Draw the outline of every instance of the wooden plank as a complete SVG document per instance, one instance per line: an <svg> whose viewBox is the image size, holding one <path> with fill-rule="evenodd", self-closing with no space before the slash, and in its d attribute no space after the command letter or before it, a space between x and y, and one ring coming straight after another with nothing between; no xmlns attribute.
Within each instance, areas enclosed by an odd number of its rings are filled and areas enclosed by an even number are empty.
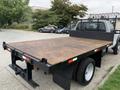
<svg viewBox="0 0 120 90"><path fill-rule="evenodd" d="M62 62L63 62L68 59L70 59L70 58L87 52L96 49L94 48L98 48L112 43L111 41L97 40L81 38L67 37L63 38L59 38L43 40L29 41L14 43L8 44L16 48L33 56L40 59L42 58L46 58L48 61L48 63L54 65L52 64L56 64Z"/></svg>

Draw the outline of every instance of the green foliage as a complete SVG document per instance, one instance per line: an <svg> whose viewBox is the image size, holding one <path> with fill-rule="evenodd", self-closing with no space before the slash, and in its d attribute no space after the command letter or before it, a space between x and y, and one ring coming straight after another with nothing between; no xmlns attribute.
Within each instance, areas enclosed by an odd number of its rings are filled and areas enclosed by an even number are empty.
<svg viewBox="0 0 120 90"><path fill-rule="evenodd" d="M46 10L40 10L36 11L33 15L33 28L36 29L43 27L49 24L54 24L55 26L58 20L58 16L52 11Z"/></svg>
<svg viewBox="0 0 120 90"><path fill-rule="evenodd" d="M26 11L27 13L30 9L27 4L26 0L0 0L0 24L1 26L6 25L10 25L14 22L20 23L21 22L22 22L26 20L25 15L26 17Z"/></svg>
<svg viewBox="0 0 120 90"><path fill-rule="evenodd" d="M52 6L51 10L56 12L58 14L65 14L67 9L69 8L70 4L69 0L53 0L52 2L51 0Z"/></svg>
<svg viewBox="0 0 120 90"><path fill-rule="evenodd" d="M52 3L52 8L49 10L54 11L55 11L55 13L61 17L59 17L60 19L59 24L57 25L62 24L64 26L66 26L70 21L74 20L74 17L79 15L80 17L84 17L88 9L87 7L81 4L82 5L74 4L70 4L72 3L68 0L53 0Z"/></svg>
<svg viewBox="0 0 120 90"><path fill-rule="evenodd" d="M39 10L35 12L34 11L33 18L33 28L36 29L43 27L49 24L53 24L59 26L67 26L68 24L69 23L75 19L74 17L79 15L80 16L82 17L85 16L85 15L87 11L88 10L86 6L83 5L71 4L72 3L68 0L53 0L52 2L51 0L52 6L50 10L46 10L42 11L43 10Z"/></svg>
<svg viewBox="0 0 120 90"><path fill-rule="evenodd" d="M87 7L82 4L80 5L74 4L70 6L67 11L68 14L71 15L71 18L74 18L74 16L80 15L80 17L84 17L86 13L87 9L88 11Z"/></svg>
<svg viewBox="0 0 120 90"><path fill-rule="evenodd" d="M21 24L23 23L19 24L14 23L14 24L11 25L6 28L15 29L23 29L21 30L25 29L29 29L29 25L27 24Z"/></svg>
<svg viewBox="0 0 120 90"><path fill-rule="evenodd" d="M112 74L104 84L103 86L98 89L99 90L120 90L120 66L119 66L116 71Z"/></svg>

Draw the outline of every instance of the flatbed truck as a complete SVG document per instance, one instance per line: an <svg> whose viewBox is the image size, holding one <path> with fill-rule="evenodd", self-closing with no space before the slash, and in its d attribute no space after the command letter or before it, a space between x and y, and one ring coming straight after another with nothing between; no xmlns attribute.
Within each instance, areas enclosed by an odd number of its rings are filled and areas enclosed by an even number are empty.
<svg viewBox="0 0 120 90"><path fill-rule="evenodd" d="M4 50L9 50L7 51L11 52L11 62L10 67L14 70L16 75L19 75L25 80L32 86L35 88L35 87L39 86L36 82L32 80L32 70L34 70L34 67L37 66L42 69L45 73L46 74L52 74L53 76L53 81L64 89L66 90L70 90L71 79L76 81L80 84L85 86L85 85L89 84L92 79L94 75L95 69L95 67L101 67L101 61L103 56L103 52L107 53L110 46L113 45L113 39L115 34L120 34L120 31L118 30L113 31L115 32L109 32L91 31L87 31L77 30L75 31L70 31L70 33L69 37L65 37L52 39L43 40L27 41L22 42L10 43L3 42L3 46ZM112 49L114 54L118 54L118 49L119 41L117 38L115 45ZM16 61L21 61L21 62L25 61L26 65L26 69L24 69L18 65L17 65Z"/></svg>

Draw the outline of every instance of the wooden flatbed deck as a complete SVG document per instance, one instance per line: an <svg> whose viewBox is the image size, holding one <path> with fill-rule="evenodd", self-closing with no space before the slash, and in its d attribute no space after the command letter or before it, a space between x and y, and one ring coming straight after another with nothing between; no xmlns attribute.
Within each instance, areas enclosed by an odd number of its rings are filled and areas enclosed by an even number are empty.
<svg viewBox="0 0 120 90"><path fill-rule="evenodd" d="M90 51L103 46L110 44L112 44L112 42L110 41L98 40L82 38L69 37L65 37L63 38L59 38L43 40L28 41L22 42L8 44L11 46L22 51L35 57L40 59L42 58L46 58L49 64L53 64L51 65L57 64L61 62L64 62L66 60L70 59L70 58L78 55L83 54Z"/></svg>

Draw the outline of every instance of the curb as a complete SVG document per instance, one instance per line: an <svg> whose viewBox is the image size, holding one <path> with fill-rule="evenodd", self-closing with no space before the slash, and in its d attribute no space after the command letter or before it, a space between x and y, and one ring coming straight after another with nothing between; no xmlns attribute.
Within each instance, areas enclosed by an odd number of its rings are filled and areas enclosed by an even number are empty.
<svg viewBox="0 0 120 90"><path fill-rule="evenodd" d="M104 84L108 79L110 75L114 73L114 72L118 67L120 65L117 65L113 66L113 67L103 79L97 86L95 89L96 90L98 90L98 88L103 86Z"/></svg>

